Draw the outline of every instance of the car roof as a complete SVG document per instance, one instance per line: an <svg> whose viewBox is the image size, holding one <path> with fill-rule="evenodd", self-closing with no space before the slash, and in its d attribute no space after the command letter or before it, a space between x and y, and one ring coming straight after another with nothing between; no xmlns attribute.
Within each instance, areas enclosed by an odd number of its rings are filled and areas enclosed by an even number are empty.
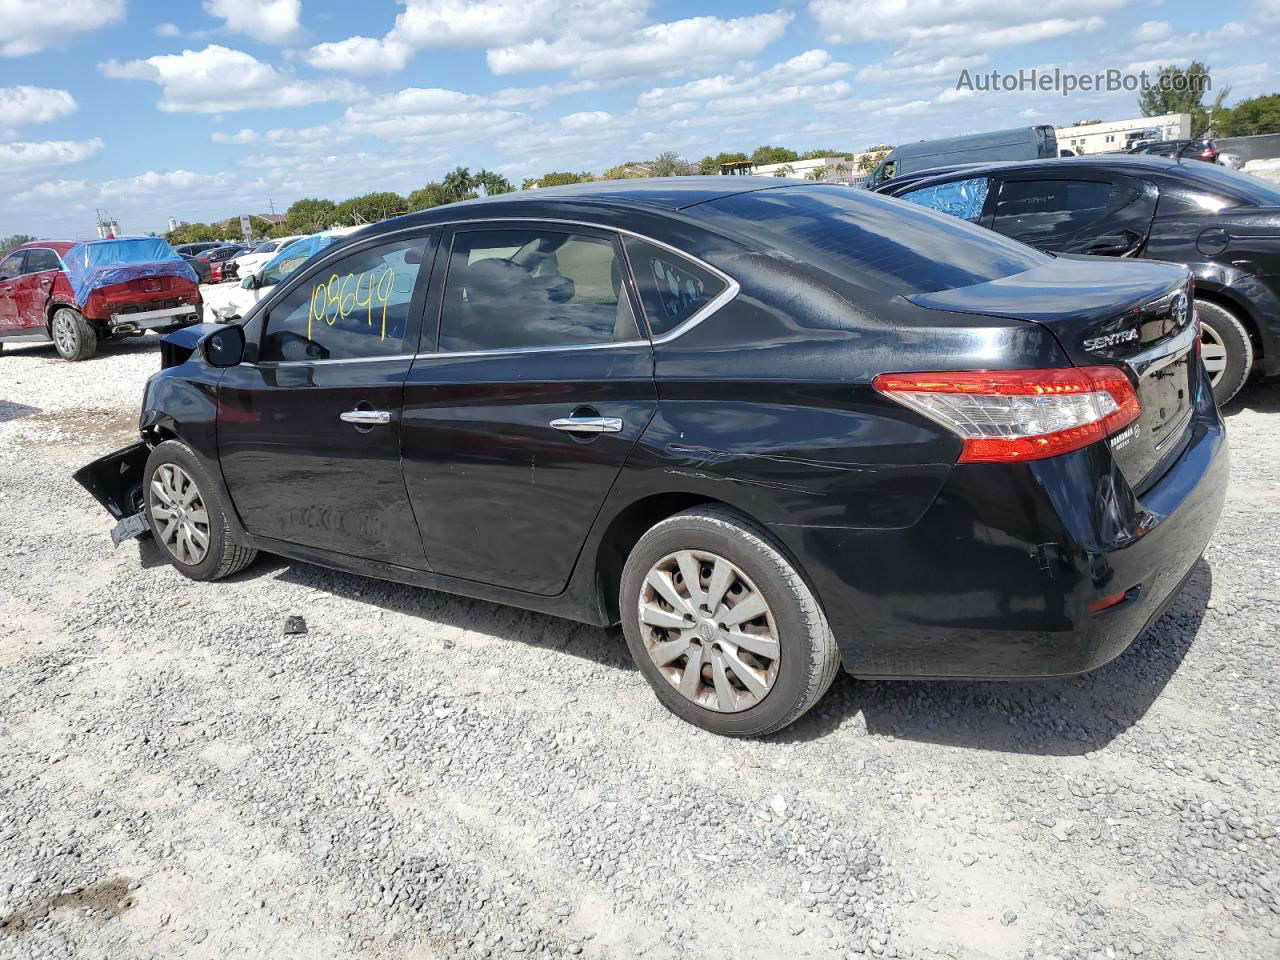
<svg viewBox="0 0 1280 960"><path fill-rule="evenodd" d="M50 248L55 250L61 254L67 251L79 241L59 240L40 240L36 241L29 241L15 248L14 252L21 250L33 248Z"/></svg>
<svg viewBox="0 0 1280 960"><path fill-rule="evenodd" d="M961 179L970 176L987 175L1011 171L1024 172L1051 172L1068 173L1074 169L1094 167L1109 167L1114 172L1136 174L1170 175L1177 176L1186 170L1185 165L1172 158L1142 154L1108 153L1018 161L996 161L972 165L963 169L948 170L926 177L917 177L910 181L911 185L920 185L932 180ZM885 192L892 192L892 185L898 182L895 178L887 182Z"/></svg>
<svg viewBox="0 0 1280 960"><path fill-rule="evenodd" d="M679 210L708 201L752 191L793 185L799 181L768 177L711 175L699 176L597 181L508 193L447 206L456 208L464 206L470 210L491 206L499 215L504 205L517 202L553 204L564 201L585 201L597 204L624 207L639 207ZM424 212L429 213L445 209L438 207Z"/></svg>

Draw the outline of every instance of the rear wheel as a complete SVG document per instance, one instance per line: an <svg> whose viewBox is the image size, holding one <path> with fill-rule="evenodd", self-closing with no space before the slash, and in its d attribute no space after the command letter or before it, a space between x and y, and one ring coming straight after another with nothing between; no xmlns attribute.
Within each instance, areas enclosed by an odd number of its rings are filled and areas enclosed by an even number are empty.
<svg viewBox="0 0 1280 960"><path fill-rule="evenodd" d="M220 494L190 449L180 441L170 440L158 445L149 456L145 472L144 509L155 540L173 566L190 579L202 581L214 580L234 574L250 564L256 556L256 550L237 544L232 538L225 505Z"/></svg>
<svg viewBox="0 0 1280 960"><path fill-rule="evenodd" d="M822 609L804 581L769 536L732 511L720 508L697 508L669 518L650 529L631 552L622 575L620 606L623 628L631 655L663 704L681 718L717 734L745 736L767 734L787 726L814 705L831 684L840 659Z"/></svg>
<svg viewBox="0 0 1280 960"><path fill-rule="evenodd" d="M1253 346L1247 329L1235 314L1216 304L1200 300L1196 305L1201 325L1201 355L1219 406L1224 405L1238 393L1247 379L1253 365L1254 355Z"/></svg>
<svg viewBox="0 0 1280 960"><path fill-rule="evenodd" d="M57 352L63 359L74 362L91 358L96 354L98 346L98 334L92 324L78 311L69 307L61 307L55 311L50 324L50 332Z"/></svg>

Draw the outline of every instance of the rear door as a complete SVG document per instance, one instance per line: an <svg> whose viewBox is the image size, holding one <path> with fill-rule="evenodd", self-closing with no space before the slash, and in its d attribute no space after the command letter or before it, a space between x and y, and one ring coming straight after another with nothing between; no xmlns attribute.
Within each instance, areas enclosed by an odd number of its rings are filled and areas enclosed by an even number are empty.
<svg viewBox="0 0 1280 960"><path fill-rule="evenodd" d="M1158 194L1154 185L1135 178L1083 172L1071 177L1047 174L1010 174L996 179L993 189L995 197L987 227L1046 251L1113 256L1133 256L1139 254L1150 231Z"/></svg>
<svg viewBox="0 0 1280 960"><path fill-rule="evenodd" d="M405 480L421 530L427 560L433 572L549 596L564 589L591 524L634 444L653 415L657 402L650 342L641 334L619 238L610 231L532 221L454 227L443 238L432 286L440 290L438 336L427 339L406 380L402 437Z"/></svg>
<svg viewBox="0 0 1280 960"><path fill-rule="evenodd" d="M425 567L421 542L403 482L400 453L403 385L416 349L437 234L425 231L395 239L375 238L318 263L289 284L246 329L258 355L226 371L219 388L217 439L222 469L232 499L247 530L257 536L346 555L417 568Z"/></svg>
<svg viewBox="0 0 1280 960"><path fill-rule="evenodd" d="M0 333L12 333L19 327L18 288L23 270L24 250L19 250L0 260Z"/></svg>
<svg viewBox="0 0 1280 960"><path fill-rule="evenodd" d="M43 327L46 322L46 308L59 272L62 268L62 263L57 253L49 248L28 248L26 255L23 277L16 291L19 324L26 327Z"/></svg>

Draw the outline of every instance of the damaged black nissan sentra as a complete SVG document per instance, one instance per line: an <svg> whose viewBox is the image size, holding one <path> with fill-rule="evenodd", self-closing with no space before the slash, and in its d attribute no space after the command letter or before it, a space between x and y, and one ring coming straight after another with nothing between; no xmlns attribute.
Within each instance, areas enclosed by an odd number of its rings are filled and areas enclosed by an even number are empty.
<svg viewBox="0 0 1280 960"><path fill-rule="evenodd" d="M259 549L346 571L515 605L603 626L621 622L631 654L663 703L680 717L721 734L762 734L789 724L819 700L839 665L857 677L1028 678L1083 672L1113 659L1172 601L1210 539L1225 495L1228 461L1224 430L1197 348L1197 323L1187 271L1181 266L1050 256L966 223L896 200L834 186L733 178L690 178L587 185L473 201L386 221L325 249L234 325L193 327L168 336L143 401L140 442L76 474L128 531L148 529L180 572L205 581L242 570Z"/></svg>

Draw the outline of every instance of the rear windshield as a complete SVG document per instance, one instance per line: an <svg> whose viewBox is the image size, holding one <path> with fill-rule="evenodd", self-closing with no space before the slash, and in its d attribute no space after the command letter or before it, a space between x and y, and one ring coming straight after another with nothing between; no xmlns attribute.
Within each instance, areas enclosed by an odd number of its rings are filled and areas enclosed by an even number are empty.
<svg viewBox="0 0 1280 960"><path fill-rule="evenodd" d="M1018 242L948 216L862 190L831 185L794 186L769 189L720 198L697 206L696 212L722 228L749 235L788 255L862 286L904 296L978 284L1029 270L1051 260L1048 256Z"/></svg>

